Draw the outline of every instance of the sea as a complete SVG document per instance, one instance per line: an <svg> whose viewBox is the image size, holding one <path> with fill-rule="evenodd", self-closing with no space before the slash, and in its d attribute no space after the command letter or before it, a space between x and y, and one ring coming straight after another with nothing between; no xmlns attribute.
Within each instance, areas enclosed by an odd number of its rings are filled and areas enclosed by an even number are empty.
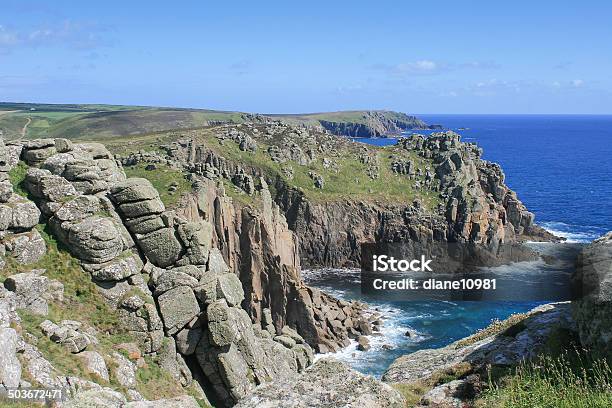
<svg viewBox="0 0 612 408"><path fill-rule="evenodd" d="M462 141L475 143L484 149L483 159L499 163L506 174L506 184L516 192L519 198L536 217L536 223L571 243L585 244L612 229L612 115L416 115L430 124L439 124L460 134ZM361 372L379 377L394 360L402 355L423 349L441 347L484 328L497 319L502 320L514 313L524 312L546 301L463 302L433 301L395 302L369 298L360 292L360 271L344 269L303 270L304 281L344 300L362 300L384 316L384 324L379 334L370 336L371 349L366 352L358 351L354 341L349 347L331 354ZM540 272L550 266L541 260L530 262L522 262L500 267L507 273L527 274ZM561 259L565 250L562 244L534 244L537 249ZM387 145L396 143L396 138L356 138L355 141L376 145ZM571 268L571 260L564 259L559 267ZM405 134L417 133L428 135L433 131L413 131Z"/></svg>

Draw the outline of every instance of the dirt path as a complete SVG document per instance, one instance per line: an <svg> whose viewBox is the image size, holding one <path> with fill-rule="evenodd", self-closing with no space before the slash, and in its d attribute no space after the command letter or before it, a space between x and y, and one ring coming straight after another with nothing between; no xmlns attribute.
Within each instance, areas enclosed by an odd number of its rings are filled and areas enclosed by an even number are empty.
<svg viewBox="0 0 612 408"><path fill-rule="evenodd" d="M32 119L29 117L28 117L26 122L21 131L21 137L24 138L25 138L27 130L28 125L32 122Z"/></svg>

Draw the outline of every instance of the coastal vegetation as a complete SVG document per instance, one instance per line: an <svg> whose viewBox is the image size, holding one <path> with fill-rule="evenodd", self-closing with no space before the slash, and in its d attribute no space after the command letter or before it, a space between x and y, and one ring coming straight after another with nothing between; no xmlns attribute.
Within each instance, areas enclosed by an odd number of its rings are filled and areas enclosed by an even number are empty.
<svg viewBox="0 0 612 408"><path fill-rule="evenodd" d="M577 349L567 349L558 354L544 354L531 361L521 362L517 367L507 370L508 374L499 378L489 377L488 389L476 403L477 407L529 408L533 407L552 408L569 408L582 407L603 408L612 406L612 369L608 361L604 358L597 358L595 353Z"/></svg>
<svg viewBox="0 0 612 408"><path fill-rule="evenodd" d="M260 115L241 112L198 109L94 104L52 104L0 103L0 127L4 132L4 137L8 139L51 137L62 137L72 139L95 139L100 140L120 136L129 136L180 129L193 129L208 126L212 124L258 122L275 119L294 125L313 127L323 127L336 134L350 136L382 136L389 133L398 133L403 130L428 128L431 126L415 117L398 112L386 111L352 111L306 114L280 115Z"/></svg>

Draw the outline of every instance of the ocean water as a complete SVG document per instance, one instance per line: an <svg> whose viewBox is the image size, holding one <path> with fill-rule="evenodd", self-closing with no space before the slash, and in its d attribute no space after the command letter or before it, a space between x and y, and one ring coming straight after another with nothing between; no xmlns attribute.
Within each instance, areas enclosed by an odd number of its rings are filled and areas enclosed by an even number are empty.
<svg viewBox="0 0 612 408"><path fill-rule="evenodd" d="M537 223L558 235L566 237L570 242L586 243L612 229L612 116L594 115L418 115L427 122L439 124L462 135L462 140L477 143L484 151L483 158L500 164L506 175L506 182L535 215ZM370 338L372 349L367 352L356 351L356 343L337 353L335 357L347 362L359 371L379 377L394 359L404 354L427 348L441 347L485 327L495 319L504 319L514 313L527 311L540 303L533 302L386 302L363 297L360 292L358 270L326 270L303 271L305 281L343 299L361 299L386 316L381 334ZM539 261L503 266L508 273L536 273L546 265ZM396 139L354 139L376 145L394 144ZM554 244L539 244L542 251L552 253L563 248ZM423 135L432 131L417 131Z"/></svg>

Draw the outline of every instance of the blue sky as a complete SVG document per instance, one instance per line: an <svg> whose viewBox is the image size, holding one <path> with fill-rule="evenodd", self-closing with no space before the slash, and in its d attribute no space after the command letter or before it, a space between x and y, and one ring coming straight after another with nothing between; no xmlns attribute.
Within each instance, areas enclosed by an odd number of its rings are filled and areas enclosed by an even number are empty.
<svg viewBox="0 0 612 408"><path fill-rule="evenodd" d="M262 112L305 112L356 109L390 109L413 113L612 113L612 3L604 1L387 1L311 1L302 3L286 1L239 2L183 1L22 1L3 0L0 13L0 101L63 103L101 103L191 107Z"/></svg>

